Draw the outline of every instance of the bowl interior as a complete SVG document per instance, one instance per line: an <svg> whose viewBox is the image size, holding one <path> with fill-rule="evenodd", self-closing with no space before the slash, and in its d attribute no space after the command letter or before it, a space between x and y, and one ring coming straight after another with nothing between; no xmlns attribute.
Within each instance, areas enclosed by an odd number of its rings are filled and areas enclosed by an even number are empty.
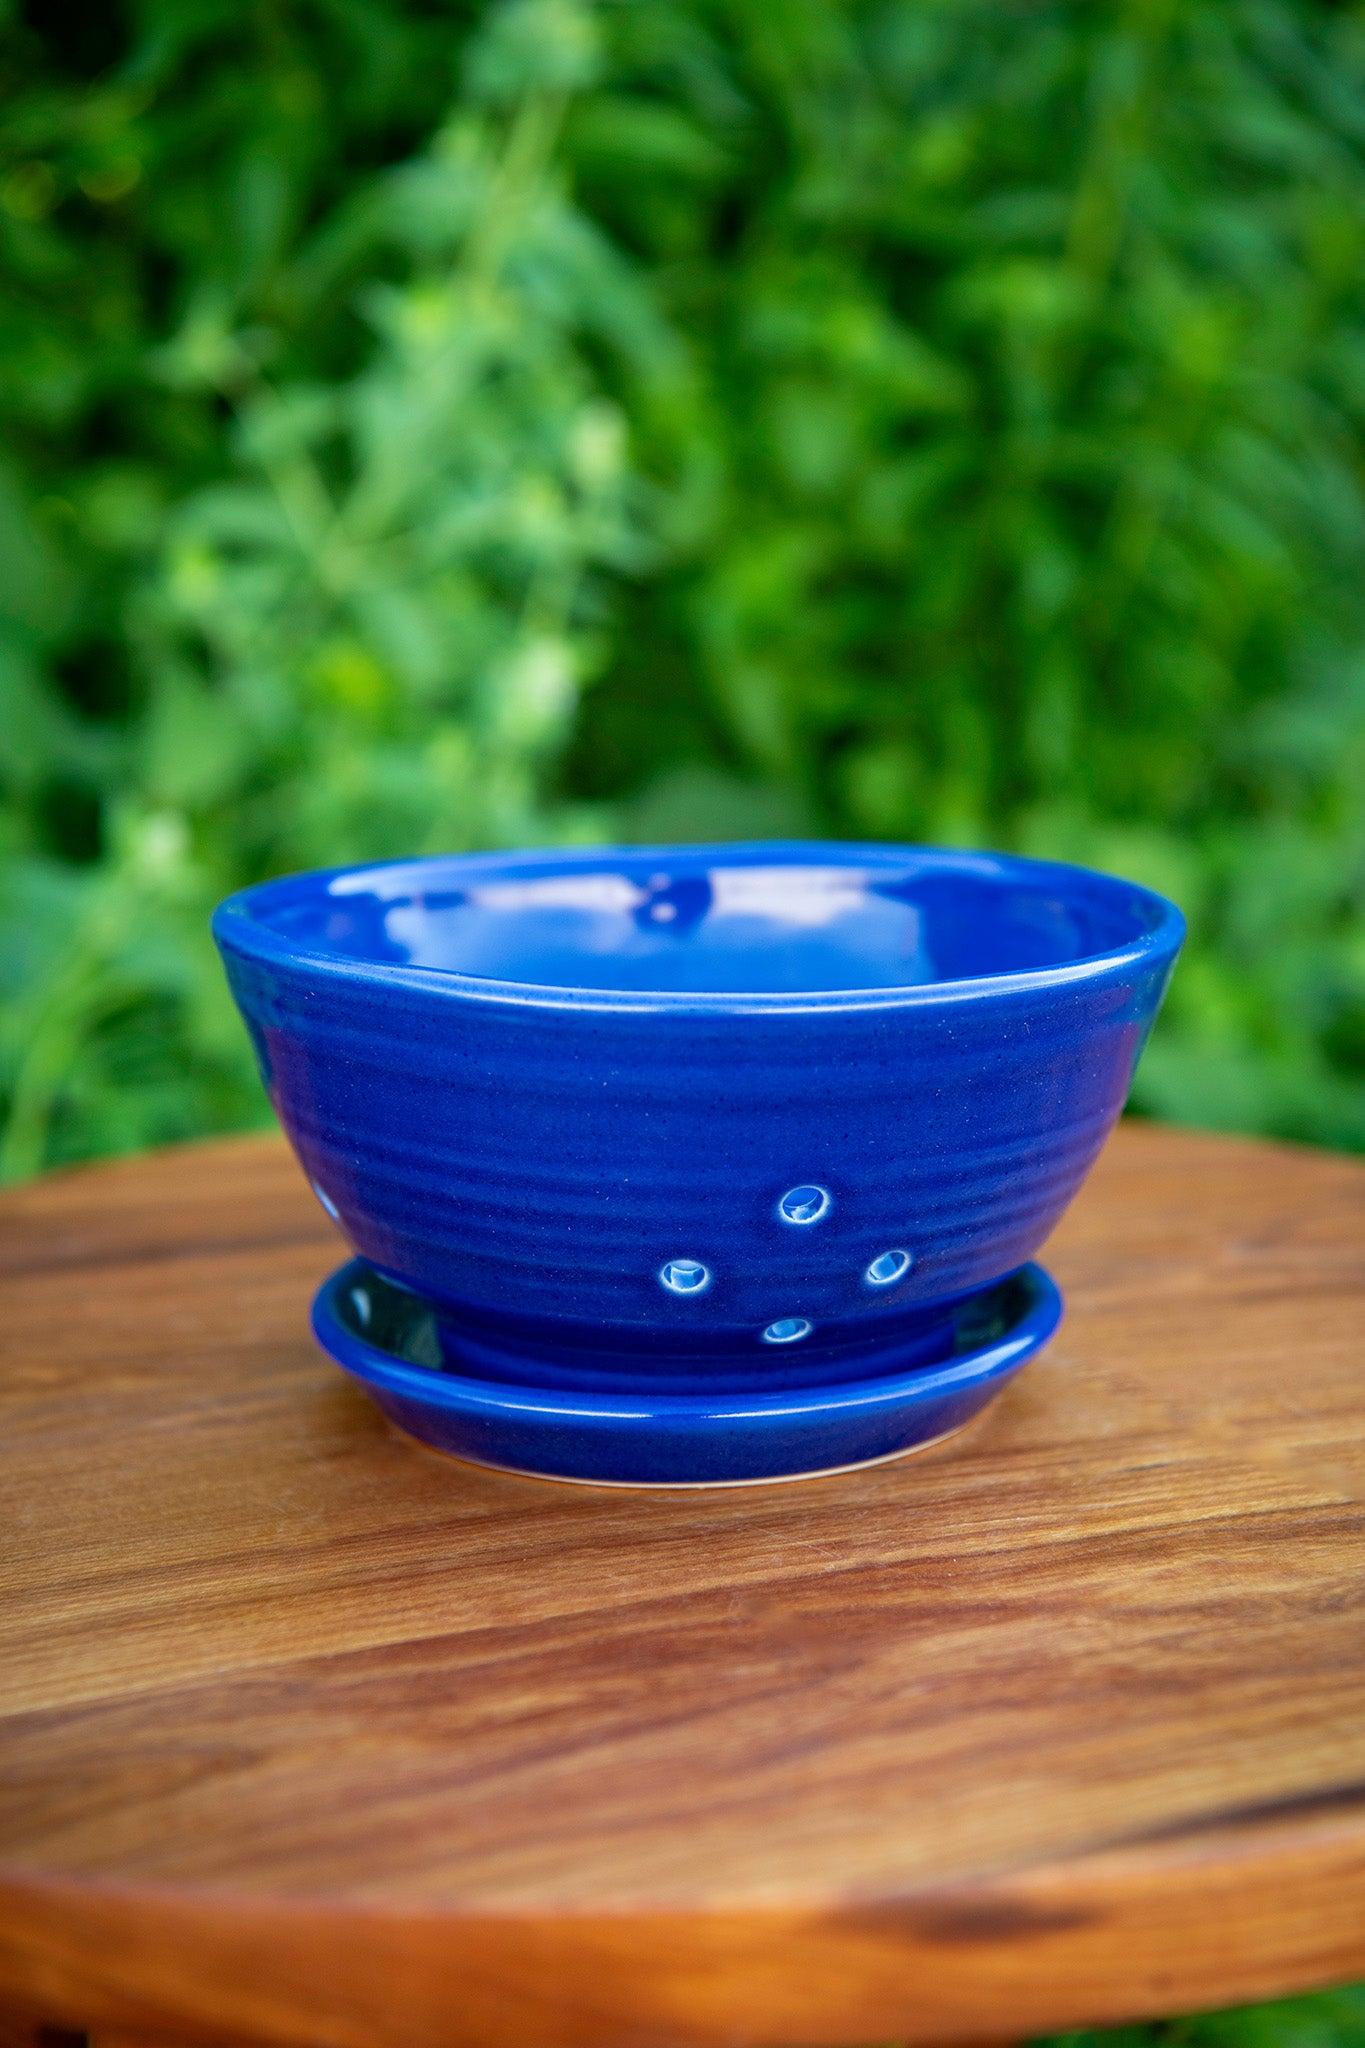
<svg viewBox="0 0 1365 2048"><path fill-rule="evenodd" d="M991 856L827 847L795 849L755 846L432 859L295 879L255 892L251 915L306 952L361 962L396 963L533 986L683 993L790 993L905 987L1062 966L1128 947L1156 928L1165 906L1140 888L1086 872Z"/></svg>

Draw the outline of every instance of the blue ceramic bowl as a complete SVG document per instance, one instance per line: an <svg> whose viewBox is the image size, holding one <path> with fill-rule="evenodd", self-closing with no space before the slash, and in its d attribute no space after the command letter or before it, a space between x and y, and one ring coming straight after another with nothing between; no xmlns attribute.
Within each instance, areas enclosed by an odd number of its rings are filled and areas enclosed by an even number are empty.
<svg viewBox="0 0 1365 2048"><path fill-rule="evenodd" d="M436 1303L478 1344L487 1374L591 1386L655 1375L676 1385L755 1384L806 1359L813 1380L858 1379L871 1355L934 1357L955 1302L1022 1267L1073 1198L1121 1107L1184 933L1178 910L1139 886L1083 870L999 856L901 847L796 843L443 857L290 877L238 894L218 909L214 928L273 1103L323 1204L378 1273Z"/></svg>
<svg viewBox="0 0 1365 2048"><path fill-rule="evenodd" d="M813 1476L898 1457L954 1434L976 1416L1051 1336L1061 1316L1060 1294L1046 1272L1033 1265L958 1306L937 1359L862 1380L801 1391L781 1384L740 1392L576 1389L490 1380L467 1356L461 1336L419 1298L391 1287L362 1260L353 1260L326 1281L313 1306L313 1330L324 1349L367 1390L392 1422L433 1447L474 1462L530 1475L621 1485L731 1485Z"/></svg>

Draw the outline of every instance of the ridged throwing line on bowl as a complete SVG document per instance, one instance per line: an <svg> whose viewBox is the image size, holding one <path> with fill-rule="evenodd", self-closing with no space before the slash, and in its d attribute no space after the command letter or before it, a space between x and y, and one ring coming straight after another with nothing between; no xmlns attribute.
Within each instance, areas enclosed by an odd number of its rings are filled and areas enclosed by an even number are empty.
<svg viewBox="0 0 1365 2048"><path fill-rule="evenodd" d="M668 1260L660 1270L658 1277L663 1286L674 1294L685 1296L701 1293L708 1285L711 1278L710 1270L700 1261L683 1258Z"/></svg>
<svg viewBox="0 0 1365 2048"><path fill-rule="evenodd" d="M806 1226L818 1222L827 1214L831 1206L831 1197L828 1190L816 1184L804 1184L791 1189L782 1196L778 1205L778 1212L783 1221L791 1225Z"/></svg>

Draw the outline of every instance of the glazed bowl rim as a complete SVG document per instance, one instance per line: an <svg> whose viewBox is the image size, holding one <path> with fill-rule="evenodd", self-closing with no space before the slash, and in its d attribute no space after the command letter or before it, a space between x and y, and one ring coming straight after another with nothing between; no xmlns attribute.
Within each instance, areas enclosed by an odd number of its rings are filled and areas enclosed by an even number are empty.
<svg viewBox="0 0 1365 2048"><path fill-rule="evenodd" d="M1175 958L1186 932L1185 920L1177 905L1144 885L1090 867L1012 854L888 842L776 840L635 845L600 845L421 855L299 871L255 884L224 899L212 914L212 932L221 948L256 961L337 982L433 994L447 999L588 1012L792 1013L920 1008L1066 989L1128 974L1152 961ZM1109 889L1139 901L1151 918L1150 927L1119 947L1070 961L973 977L896 986L750 992L630 989L496 979L447 968L377 961L325 951L278 932L257 910L322 891L338 878L437 866L504 877L549 865L570 872L619 859L660 865L677 858L812 867L896 868L910 861L931 870L1064 886Z"/></svg>

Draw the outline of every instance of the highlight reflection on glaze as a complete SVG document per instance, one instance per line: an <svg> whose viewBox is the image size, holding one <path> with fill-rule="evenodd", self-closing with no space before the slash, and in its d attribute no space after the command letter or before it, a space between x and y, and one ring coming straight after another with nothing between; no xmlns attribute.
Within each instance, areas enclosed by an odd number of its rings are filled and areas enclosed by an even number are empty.
<svg viewBox="0 0 1365 2048"><path fill-rule="evenodd" d="M779 1213L785 1222L795 1225L811 1225L822 1219L831 1206L831 1198L827 1189L813 1184L804 1184L791 1189L782 1196L778 1205Z"/></svg>
<svg viewBox="0 0 1365 2048"><path fill-rule="evenodd" d="M664 1287L675 1294L689 1295L701 1292L709 1283L711 1276L707 1267L699 1261L684 1258L668 1260L661 1269L658 1276Z"/></svg>
<svg viewBox="0 0 1365 2048"><path fill-rule="evenodd" d="M763 1341L774 1344L785 1344L799 1341L811 1333L812 1325L808 1319L797 1317L778 1319L767 1326L762 1333Z"/></svg>

